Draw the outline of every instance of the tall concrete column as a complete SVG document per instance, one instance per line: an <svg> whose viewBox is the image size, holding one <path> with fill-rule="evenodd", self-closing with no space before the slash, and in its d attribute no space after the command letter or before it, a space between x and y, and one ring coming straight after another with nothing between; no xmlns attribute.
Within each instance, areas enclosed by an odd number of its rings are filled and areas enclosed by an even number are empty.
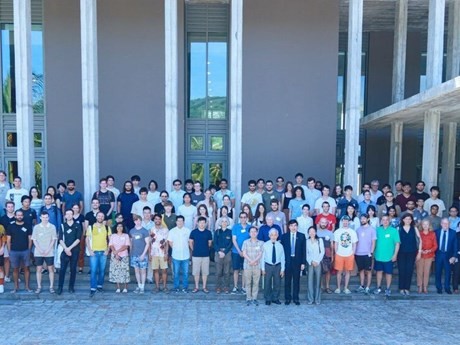
<svg viewBox="0 0 460 345"><path fill-rule="evenodd" d="M395 14L394 44L393 59L392 95L392 101L395 103L403 100L405 93L405 80L406 58L407 36L408 6L408 0L396 0Z"/></svg>
<svg viewBox="0 0 460 345"><path fill-rule="evenodd" d="M393 103L404 100L405 96L405 76L406 58L407 36L408 6L408 0L396 0L395 11L394 49L393 56L392 98ZM389 184L394 187L394 183L401 178L402 164L403 122L397 121L391 124L390 156L389 177Z"/></svg>
<svg viewBox="0 0 460 345"><path fill-rule="evenodd" d="M362 45L363 0L349 0L349 7L348 42L347 67L346 103L345 118L345 160L344 183L353 186L355 194L359 192L358 179L359 140L360 128L359 124L361 113L360 104L361 82L361 67Z"/></svg>
<svg viewBox="0 0 460 345"><path fill-rule="evenodd" d="M425 182L428 189L437 184L438 180L439 149L440 113L440 111L436 110L426 111L424 115L424 125L423 148L422 171L422 180Z"/></svg>
<svg viewBox="0 0 460 345"><path fill-rule="evenodd" d="M445 203L447 208L451 205L454 197L453 193L454 189L455 176L456 156L457 127L457 123L456 122L449 123L443 124L442 163L442 168L441 173L440 188L442 193L441 197Z"/></svg>
<svg viewBox="0 0 460 345"><path fill-rule="evenodd" d="M443 55L444 38L445 6L445 0L430 0L429 5L428 36L427 49L426 88L429 89L442 83Z"/></svg>
<svg viewBox="0 0 460 345"><path fill-rule="evenodd" d="M85 208L89 207L92 195L98 188L99 172L99 124L98 101L98 65L97 42L97 0L80 0L81 42L82 76L82 112L83 134L83 157L84 179L84 190Z"/></svg>
<svg viewBox="0 0 460 345"><path fill-rule="evenodd" d="M446 75L448 80L456 77L460 75L460 0L451 0L449 4L448 32L447 49L447 54Z"/></svg>
<svg viewBox="0 0 460 345"><path fill-rule="evenodd" d="M230 178L231 188L235 193L235 197L237 201L241 200L242 174L242 83L243 48L242 44L243 40L243 0L232 0L231 3L230 52L230 131ZM239 201L235 204L239 206Z"/></svg>
<svg viewBox="0 0 460 345"><path fill-rule="evenodd" d="M389 174L389 182L391 186L394 186L395 182L401 178L402 158L402 152L403 130L403 123L400 121L396 121L391 124L390 157Z"/></svg>
<svg viewBox="0 0 460 345"><path fill-rule="evenodd" d="M164 4L165 10L165 141L165 184L166 188L170 188L174 179L178 178L178 86L178 8L177 0L165 0Z"/></svg>
<svg viewBox="0 0 460 345"><path fill-rule="evenodd" d="M15 42L14 46L15 60L16 102L17 151L18 169L18 173L22 180L22 184L25 188L29 188L35 184L34 164L33 119L32 90L31 42L31 0L14 0L14 28Z"/></svg>

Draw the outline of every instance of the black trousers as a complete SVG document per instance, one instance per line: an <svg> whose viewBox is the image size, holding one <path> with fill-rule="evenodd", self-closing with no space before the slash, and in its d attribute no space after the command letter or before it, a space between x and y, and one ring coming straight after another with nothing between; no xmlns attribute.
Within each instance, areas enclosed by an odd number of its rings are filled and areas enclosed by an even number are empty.
<svg viewBox="0 0 460 345"><path fill-rule="evenodd" d="M280 276L281 268L281 264L275 265L271 265L264 262L265 268L264 294L265 301L275 301L279 299L281 278ZM273 288L272 286L273 283Z"/></svg>
<svg viewBox="0 0 460 345"><path fill-rule="evenodd" d="M289 301L293 300L295 301L299 301L300 272L301 265L291 261L290 265L286 265L285 270L285 300Z"/></svg>
<svg viewBox="0 0 460 345"><path fill-rule="evenodd" d="M399 252L397 260L399 277L399 290L410 290L411 283L413 275L416 256L418 252L408 252L410 253Z"/></svg>
<svg viewBox="0 0 460 345"><path fill-rule="evenodd" d="M70 257L63 251L60 258L61 260L61 267L59 273L59 278L58 287L62 289L63 288L67 267L70 266L70 274L69 289L73 289L75 284L76 276L76 272L79 254L79 246L74 248Z"/></svg>

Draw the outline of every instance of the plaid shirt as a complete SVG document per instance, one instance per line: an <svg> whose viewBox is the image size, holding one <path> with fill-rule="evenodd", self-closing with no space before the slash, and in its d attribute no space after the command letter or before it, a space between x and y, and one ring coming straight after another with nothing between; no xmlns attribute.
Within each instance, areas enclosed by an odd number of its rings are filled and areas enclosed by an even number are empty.
<svg viewBox="0 0 460 345"><path fill-rule="evenodd" d="M242 250L251 261L258 260L258 266L251 266L248 261L245 257L244 264L244 269L248 269L257 267L262 268L263 262L262 258L263 256L263 246L264 242L259 240L258 240L254 242L250 239L244 241L243 245Z"/></svg>

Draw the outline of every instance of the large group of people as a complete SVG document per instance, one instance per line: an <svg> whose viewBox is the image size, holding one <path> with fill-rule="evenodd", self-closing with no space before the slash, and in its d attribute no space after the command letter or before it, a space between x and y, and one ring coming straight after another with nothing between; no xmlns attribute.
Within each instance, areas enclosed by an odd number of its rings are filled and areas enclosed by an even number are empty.
<svg viewBox="0 0 460 345"><path fill-rule="evenodd" d="M43 275L49 275L49 293L63 294L66 271L70 269L68 293L74 293L77 273L83 273L85 255L89 257L90 297L104 290L107 261L109 266L109 281L116 285L115 293L128 293L132 267L136 286L132 293L143 294L150 282L154 292L210 293L208 282L211 262L216 266L216 294L246 294L246 305L258 305L258 293L261 284L266 305L280 304L281 283L284 278L284 304L300 304L299 290L302 275L307 275L307 304L320 304L322 293L351 294L350 277L358 274L359 285L355 293L391 295L393 271L397 266L399 291L403 295L411 294L414 269L418 294L428 293L429 277L434 262L436 293L458 293L460 280L460 237L458 199L447 210L437 186L431 186L427 194L424 181L418 181L413 192L411 182L397 181L394 187L386 184L381 187L378 180L363 184L360 194L355 194L352 187L336 185L332 188L309 176L304 185L302 173L295 174L294 183L278 176L275 181L261 179L248 181L248 189L237 202L225 179L204 190L200 181L186 180L182 189L182 180L175 179L171 191L159 190L157 182L152 180L143 188L140 177L136 175L124 183L121 191L116 188L114 176L102 177L86 213L83 198L73 179L48 188L42 199L38 188L23 189L20 176L15 176L11 186L4 171L0 172L0 230L0 293L4 293L4 283L13 280L12 294L20 289L20 271L24 277L25 290L39 294L43 291ZM36 287L32 290L29 268L36 265ZM189 290L189 269L191 265L194 286ZM335 290L330 280L334 275L336 279ZM172 274L172 288L168 281L168 273ZM56 288L55 279L56 269L59 275ZM376 277L373 285L373 271Z"/></svg>

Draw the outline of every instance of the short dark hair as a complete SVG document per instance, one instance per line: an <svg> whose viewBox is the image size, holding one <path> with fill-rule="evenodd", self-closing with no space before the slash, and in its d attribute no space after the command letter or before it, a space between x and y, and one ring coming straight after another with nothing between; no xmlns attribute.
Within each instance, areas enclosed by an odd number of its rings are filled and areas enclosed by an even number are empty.
<svg viewBox="0 0 460 345"><path fill-rule="evenodd" d="M293 219L291 219L288 223L288 225L294 224L298 225L298 224L297 220Z"/></svg>
<svg viewBox="0 0 460 345"><path fill-rule="evenodd" d="M190 184L188 183L193 184L194 184L194 181L191 179L186 179L184 183L185 184Z"/></svg>
<svg viewBox="0 0 460 345"><path fill-rule="evenodd" d="M108 180L109 179L113 179L115 182L115 179L113 175L107 175L106 179Z"/></svg>
<svg viewBox="0 0 460 345"><path fill-rule="evenodd" d="M206 222L207 220L205 217L201 216L199 218L198 216L197 222L204 221Z"/></svg>
<svg viewBox="0 0 460 345"><path fill-rule="evenodd" d="M307 204L303 204L302 207L302 209L306 207L310 210L310 205L306 203Z"/></svg>
<svg viewBox="0 0 460 345"><path fill-rule="evenodd" d="M252 179L248 181L248 186L252 184L256 185L258 183L254 180Z"/></svg>
<svg viewBox="0 0 460 345"><path fill-rule="evenodd" d="M172 182L173 186L176 182L179 182L182 186L182 181L180 179L177 179L173 180L173 184Z"/></svg>
<svg viewBox="0 0 460 345"><path fill-rule="evenodd" d="M435 191L436 191L440 192L440 188L437 186L433 186L430 188L430 192Z"/></svg>
<svg viewBox="0 0 460 345"><path fill-rule="evenodd" d="M351 185L347 185L344 187L344 191L350 190L353 191L353 187Z"/></svg>
<svg viewBox="0 0 460 345"><path fill-rule="evenodd" d="M72 184L76 185L75 184L75 181L72 179L68 179L67 181L67 185Z"/></svg>
<svg viewBox="0 0 460 345"><path fill-rule="evenodd" d="M107 182L107 178L103 177L101 179L100 177L99 183L103 182Z"/></svg>
<svg viewBox="0 0 460 345"><path fill-rule="evenodd" d="M299 177L303 178L304 177L302 173L298 172L300 173L295 174L295 178Z"/></svg>
<svg viewBox="0 0 460 345"><path fill-rule="evenodd" d="M49 217L49 215L48 211L44 210L40 212L40 215L48 215Z"/></svg>
<svg viewBox="0 0 460 345"><path fill-rule="evenodd" d="M182 219L184 222L185 220L184 216L180 215L177 215L176 217L176 221L180 219Z"/></svg>
<svg viewBox="0 0 460 345"><path fill-rule="evenodd" d="M60 187L64 187L64 190L66 188L66 184L63 182L59 182L57 185L58 190Z"/></svg>
<svg viewBox="0 0 460 345"><path fill-rule="evenodd" d="M145 206L143 209L143 211L147 211L145 210L151 211L151 208L149 206Z"/></svg>
<svg viewBox="0 0 460 345"><path fill-rule="evenodd" d="M30 202L31 198L29 195L23 195L21 198L21 203L23 203L25 199L26 201L28 199Z"/></svg>
<svg viewBox="0 0 460 345"><path fill-rule="evenodd" d="M141 179L139 175L134 175L131 177L131 181L139 181L140 183Z"/></svg>
<svg viewBox="0 0 460 345"><path fill-rule="evenodd" d="M148 193L148 189L146 187L142 187L141 189L140 187L139 194L145 193Z"/></svg>

